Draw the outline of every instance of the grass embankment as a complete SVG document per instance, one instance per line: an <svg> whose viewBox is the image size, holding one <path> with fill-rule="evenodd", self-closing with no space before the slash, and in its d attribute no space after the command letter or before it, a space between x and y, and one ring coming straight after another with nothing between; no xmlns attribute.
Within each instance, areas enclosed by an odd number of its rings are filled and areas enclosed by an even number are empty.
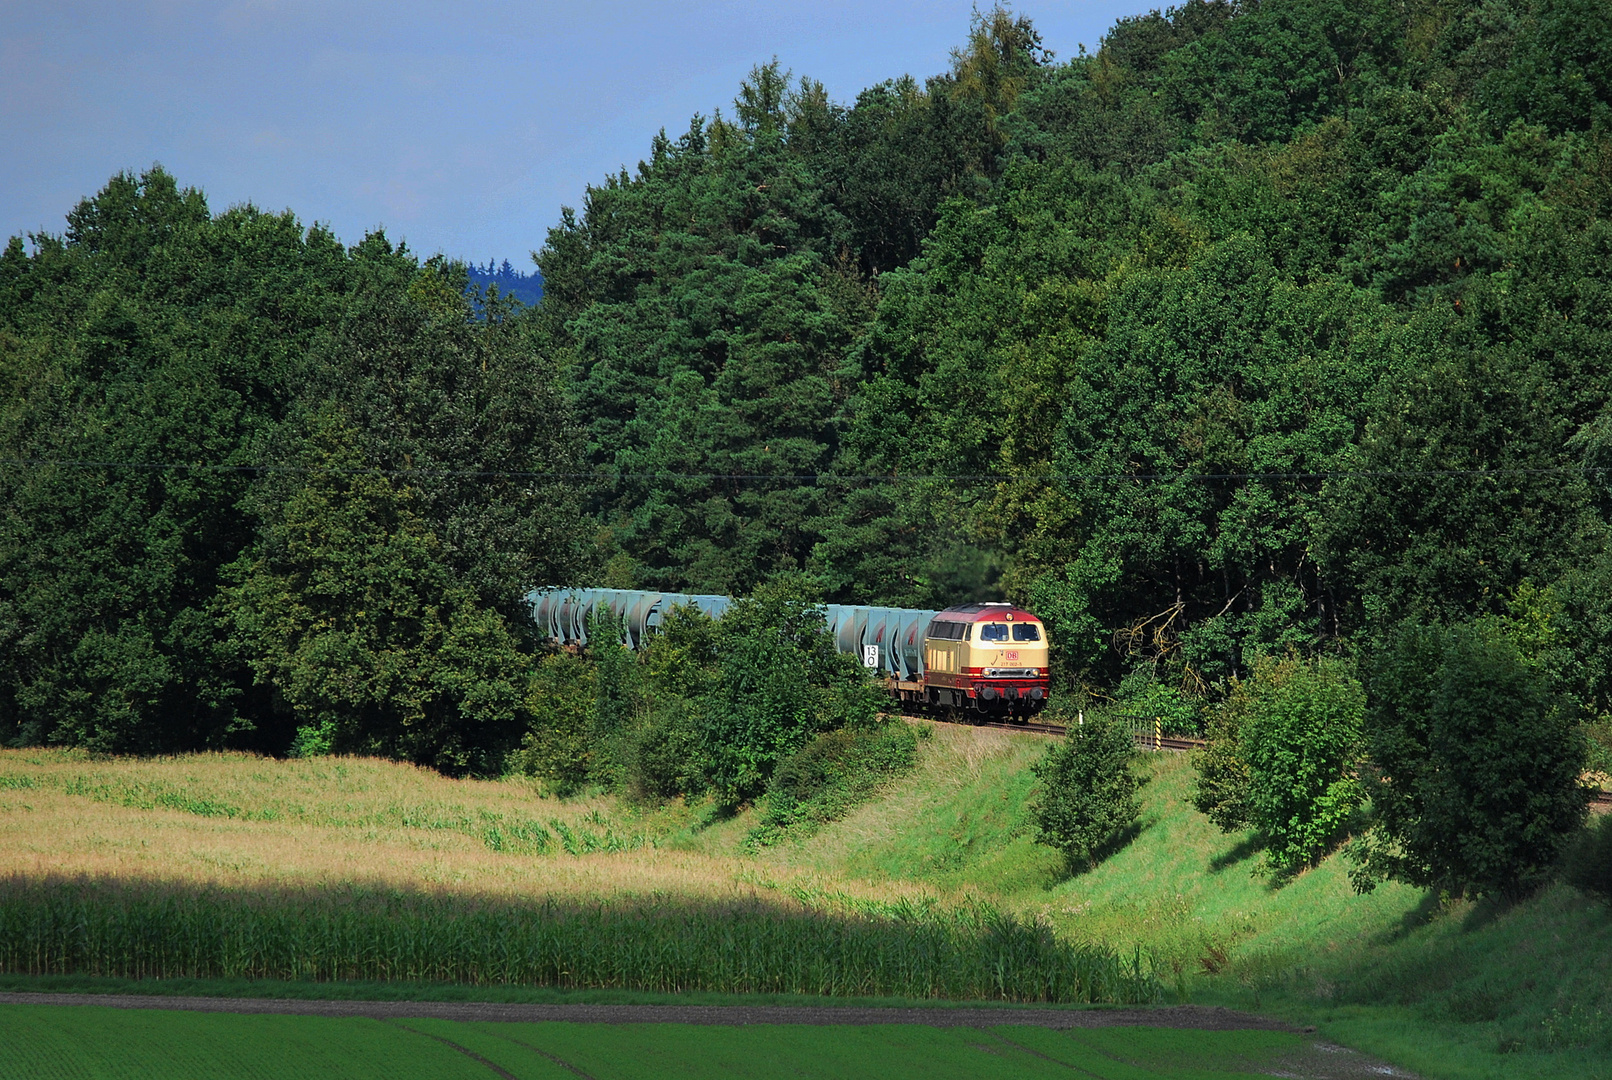
<svg viewBox="0 0 1612 1080"><path fill-rule="evenodd" d="M547 800L522 783L455 782L406 767L370 761L272 762L232 756L101 762L36 752L0 753L0 875L67 874L247 891L268 887L324 889L348 883L450 896L469 904L528 902L689 903L709 912L747 905L899 928L982 903L1051 929L1062 942L1094 942L1127 958L1140 945L1170 995L1281 1012L1431 1076L1612 1076L1612 913L1561 885L1513 908L1441 904L1403 886L1355 897L1338 857L1278 888L1257 872L1262 857L1244 837L1223 835L1188 805L1192 770L1185 755L1147 755L1143 816L1134 835L1095 870L1069 878L1054 853L1033 843L1025 808L1042 739L998 731L943 727L921 744L918 768L875 799L809 836L757 851L747 840L757 824L749 813L726 819L680 804L644 812L605 799ZM561 824L578 840L561 843Z"/></svg>
<svg viewBox="0 0 1612 1080"><path fill-rule="evenodd" d="M1230 1079L1281 1070L1306 1053L1303 1040L1289 1033L1261 1031L1204 1032L1150 1029L1062 1032L1008 1026L986 1030L895 1025L837 1026L766 1025L725 1027L666 1024L482 1023L419 1019L389 1021L288 1016L253 1016L12 1005L0 1012L0 1043L9 1051L0 1062L0 1080L64 1080L96 1076L149 1077L173 1080L219 1075L260 1080L337 1076L354 1080L470 1080L499 1074L529 1080L569 1080L579 1074L603 1080L876 1076L920 1080L1067 1077L1074 1073L1106 1080Z"/></svg>

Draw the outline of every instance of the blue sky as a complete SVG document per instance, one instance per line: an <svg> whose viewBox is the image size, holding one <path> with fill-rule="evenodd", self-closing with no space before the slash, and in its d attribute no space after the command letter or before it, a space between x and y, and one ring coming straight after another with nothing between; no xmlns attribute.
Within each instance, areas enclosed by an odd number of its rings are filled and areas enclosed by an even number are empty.
<svg viewBox="0 0 1612 1080"><path fill-rule="evenodd" d="M585 185L643 157L657 128L680 134L692 114L727 107L750 67L776 55L785 67L823 81L834 99L849 102L865 85L909 73L921 78L947 69L949 50L964 41L972 5L966 0L794 0L561 3L262 0L204 3L176 0L6 4L0 10L0 131L8 163L0 173L0 233L61 232L66 211L118 171L161 163L183 183L204 189L215 212L242 201L327 223L348 243L379 225L417 251L477 260L508 258L523 270L564 205L579 205ZM1013 7L1033 20L1060 59L1094 46L1116 18L1152 7L1146 0L1023 1Z"/></svg>

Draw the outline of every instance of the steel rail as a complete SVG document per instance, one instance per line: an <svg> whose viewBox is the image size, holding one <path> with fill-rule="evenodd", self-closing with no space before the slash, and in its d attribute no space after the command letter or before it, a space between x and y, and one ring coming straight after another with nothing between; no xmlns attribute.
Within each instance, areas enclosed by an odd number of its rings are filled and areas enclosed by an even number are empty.
<svg viewBox="0 0 1612 1080"><path fill-rule="evenodd" d="M997 721L987 721L949 720L930 715L903 712L897 715L910 720L920 719L966 727L1001 729L1019 733L1051 735L1067 735L1067 726L1030 721L1020 723ZM1188 737L1164 736L1160 737L1148 732L1137 731L1133 734L1139 749L1185 752L1206 746L1206 740Z"/></svg>
<svg viewBox="0 0 1612 1080"><path fill-rule="evenodd" d="M1015 732L1054 735L1067 735L1067 726L1033 722L1017 723L993 721L974 722L959 720L948 720L918 714L902 713L904 719L919 719L959 726L1001 729ZM1157 736L1142 731L1132 732L1138 748L1146 750L1181 752L1188 752L1208 745L1206 740L1191 737ZM1590 794L1590 801L1595 804L1612 805L1612 791L1596 790Z"/></svg>

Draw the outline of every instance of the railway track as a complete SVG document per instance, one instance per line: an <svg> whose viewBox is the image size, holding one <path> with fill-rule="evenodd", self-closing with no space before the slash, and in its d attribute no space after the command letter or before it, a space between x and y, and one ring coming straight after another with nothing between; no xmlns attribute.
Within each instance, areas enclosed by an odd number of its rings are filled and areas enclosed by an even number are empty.
<svg viewBox="0 0 1612 1080"><path fill-rule="evenodd" d="M1067 734L1067 726L1029 721L1022 723L986 721L977 723L968 721L950 720L928 715L904 713L906 719L923 719L960 726L1001 729L1015 732L1062 736ZM1187 737L1161 736L1151 732L1137 731L1134 735L1138 748L1153 751L1187 752L1205 746L1205 740Z"/></svg>
<svg viewBox="0 0 1612 1080"><path fill-rule="evenodd" d="M1017 732L1051 735L1064 735L1068 732L1066 726L1034 722L1019 723L1003 722L983 722L977 723L947 720L931 716L903 714L907 719L922 719L971 727L995 728ZM1145 731L1137 731L1133 733L1138 749L1153 751L1188 752L1206 746L1206 740L1187 737L1161 736ZM1591 803L1612 806L1612 791L1600 790L1592 793Z"/></svg>

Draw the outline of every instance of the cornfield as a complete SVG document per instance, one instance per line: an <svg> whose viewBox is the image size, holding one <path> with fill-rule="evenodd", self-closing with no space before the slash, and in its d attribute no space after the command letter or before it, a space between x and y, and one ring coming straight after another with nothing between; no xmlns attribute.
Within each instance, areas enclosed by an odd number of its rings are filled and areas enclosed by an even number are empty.
<svg viewBox="0 0 1612 1080"><path fill-rule="evenodd" d="M16 877L0 882L0 971L10 974L67 974L136 978L410 981L683 992L692 991L1129 1004L1158 1001L1162 989L1138 953L1127 959L1103 947L1057 940L1047 927L982 905L951 909L817 910L754 899L727 901L652 900L589 904L551 899L529 903L419 892L357 888L280 889L251 893L220 888L89 879L45 880Z"/></svg>

